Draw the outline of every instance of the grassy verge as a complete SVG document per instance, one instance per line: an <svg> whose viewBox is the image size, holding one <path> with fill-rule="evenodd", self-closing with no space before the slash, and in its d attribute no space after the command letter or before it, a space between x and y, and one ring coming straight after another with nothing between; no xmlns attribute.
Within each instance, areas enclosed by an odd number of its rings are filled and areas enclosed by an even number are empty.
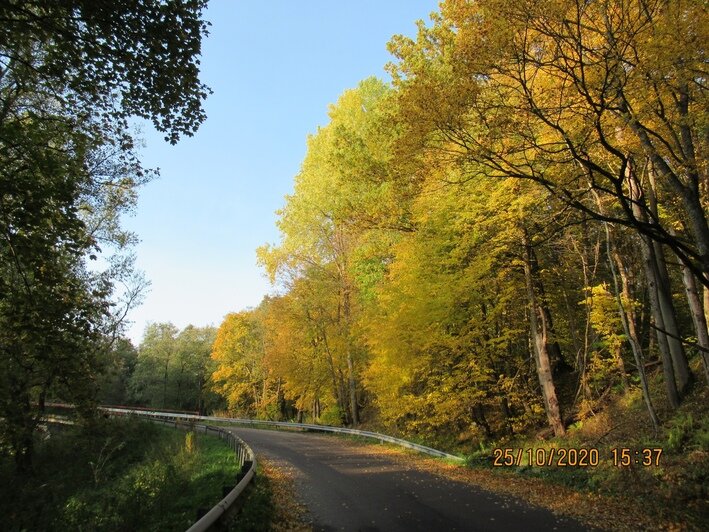
<svg viewBox="0 0 709 532"><path fill-rule="evenodd" d="M219 439L213 436L189 433L137 420L102 420L90 429L77 427L60 431L39 444L31 474L20 476L15 473L11 461L6 458L0 459L0 511L3 515L5 528L12 530L184 530L195 521L197 508L210 508L222 498L222 485L234 485L237 469L232 451Z"/></svg>

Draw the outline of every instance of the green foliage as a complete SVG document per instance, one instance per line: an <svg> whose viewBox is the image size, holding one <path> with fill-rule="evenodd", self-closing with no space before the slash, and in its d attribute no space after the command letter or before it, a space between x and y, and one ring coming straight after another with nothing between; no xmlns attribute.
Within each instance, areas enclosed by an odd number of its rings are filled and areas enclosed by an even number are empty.
<svg viewBox="0 0 709 532"><path fill-rule="evenodd" d="M186 437L181 431L140 421L106 420L86 430L71 428L51 436L39 446L34 473L28 476L15 476L7 459L2 462L3 474L13 482L3 486L1 506L9 529L60 530L127 530L184 529L194 522L197 507L210 507L221 499L221 486L233 482L237 467L232 450L217 438L189 433ZM193 444L191 453L185 445L186 438L191 438Z"/></svg>
<svg viewBox="0 0 709 532"><path fill-rule="evenodd" d="M154 323L147 326L128 385L128 396L129 402L152 407L206 412L222 406L220 400L208 387L209 377L214 365L210 357L217 330L212 327L197 328L190 325L181 331L170 323Z"/></svg>
<svg viewBox="0 0 709 532"><path fill-rule="evenodd" d="M690 442L694 434L695 423L692 414L681 414L674 417L667 431L667 436L666 449L671 452L678 453L682 452Z"/></svg>
<svg viewBox="0 0 709 532"><path fill-rule="evenodd" d="M335 405L334 405L327 408L323 411L318 419L318 423L323 425L332 426L342 426L344 418L346 420L346 414L342 409Z"/></svg>
<svg viewBox="0 0 709 532"><path fill-rule="evenodd" d="M208 24L200 18L207 1L195 0L184 3L163 3L151 0L139 4L126 0L119 0L99 7L93 0L72 0L60 3L44 0L29 0L20 4L9 2L3 3L0 13L5 29L0 38L0 58L25 77L24 82L32 90L52 90L60 103L73 105L81 110L90 109L122 119L135 115L152 120L157 129L166 133L171 142L176 142L181 134L191 135L205 118L201 105L209 89L198 80L201 39L207 34ZM34 50L42 50L29 65L22 61Z"/></svg>
<svg viewBox="0 0 709 532"><path fill-rule="evenodd" d="M138 357L138 351L128 339L119 339L99 356L103 367L97 382L98 393L97 400L100 404L109 405L118 405L127 404L130 394L129 387L131 378L134 372Z"/></svg>
<svg viewBox="0 0 709 532"><path fill-rule="evenodd" d="M206 25L201 19L203 1L180 3L117 1L100 5L88 0L53 1L35 0L24 2L3 2L0 6L3 30L0 36L0 290L0 446L10 445L19 469L31 467L33 434L48 398L76 403L90 416L105 355L109 358L113 340L121 335L125 314L138 302L147 283L134 269L130 247L136 237L120 227L121 216L136 207L136 189L156 174L141 167L127 121L132 115L148 119L173 142L194 132L205 117L201 105L208 89L199 81L198 56Z"/></svg>

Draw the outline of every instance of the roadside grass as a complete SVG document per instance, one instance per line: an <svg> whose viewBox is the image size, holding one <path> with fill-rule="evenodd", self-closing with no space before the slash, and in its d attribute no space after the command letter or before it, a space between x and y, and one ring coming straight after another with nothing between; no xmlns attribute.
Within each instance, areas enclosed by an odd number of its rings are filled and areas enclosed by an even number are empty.
<svg viewBox="0 0 709 532"><path fill-rule="evenodd" d="M186 432L135 419L107 420L101 419L90 427L79 426L63 429L38 444L32 472L28 475L21 476L15 473L12 461L6 456L0 458L0 510L3 516L3 528L9 530L71 530L82 531L107 530L186 530L196 519L198 508L209 509L222 498L222 485L234 485L237 472L236 460L231 449L217 437Z"/></svg>

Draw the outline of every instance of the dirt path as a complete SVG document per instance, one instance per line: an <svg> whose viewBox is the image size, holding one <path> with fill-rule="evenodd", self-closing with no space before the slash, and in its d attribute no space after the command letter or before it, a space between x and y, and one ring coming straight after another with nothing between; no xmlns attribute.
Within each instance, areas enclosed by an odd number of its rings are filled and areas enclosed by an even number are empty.
<svg viewBox="0 0 709 532"><path fill-rule="evenodd" d="M305 433L236 428L234 432L250 444L256 453L264 455L277 466L285 467L294 473L296 492L311 514L314 529L320 531L346 530L367 531L519 531L572 531L585 530L583 525L570 519L557 517L548 510L533 507L513 497L494 494L471 485L446 478L407 464L407 460L396 459L374 451L371 447L335 437Z"/></svg>

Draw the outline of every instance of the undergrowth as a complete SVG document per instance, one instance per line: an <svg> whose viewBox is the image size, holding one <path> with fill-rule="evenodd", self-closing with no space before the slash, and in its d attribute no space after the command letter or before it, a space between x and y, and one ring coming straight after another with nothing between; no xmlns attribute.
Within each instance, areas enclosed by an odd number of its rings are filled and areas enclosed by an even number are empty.
<svg viewBox="0 0 709 532"><path fill-rule="evenodd" d="M639 389L635 388L616 395L594 414L570 426L565 437L542 439L535 435L520 436L500 444L490 443L481 446L468 455L468 466L491 468L503 475L533 477L579 490L629 500L629 511L640 511L653 516L679 530L706 530L709 524L709 397L706 386L698 382L693 391L685 399L680 408L673 412L661 399L656 399L656 406L663 422L656 434L652 428ZM552 448L598 449L599 465L583 467L538 466L527 462L527 450L543 449L547 455ZM522 465L494 466L494 448L523 449ZM626 466L613 463L614 448L617 458L624 448L629 450L630 464ZM643 449L662 449L656 464L657 450L650 465L643 465ZM662 398L661 381L658 377L652 381L654 397Z"/></svg>
<svg viewBox="0 0 709 532"><path fill-rule="evenodd" d="M198 508L210 508L222 498L222 485L233 485L237 470L236 461L230 448L214 436L190 433L138 420L101 420L90 428L78 426L52 433L48 439L38 444L32 472L21 476L14 472L12 461L7 457L0 458L0 509L6 530L106 530L186 530L196 519Z"/></svg>

